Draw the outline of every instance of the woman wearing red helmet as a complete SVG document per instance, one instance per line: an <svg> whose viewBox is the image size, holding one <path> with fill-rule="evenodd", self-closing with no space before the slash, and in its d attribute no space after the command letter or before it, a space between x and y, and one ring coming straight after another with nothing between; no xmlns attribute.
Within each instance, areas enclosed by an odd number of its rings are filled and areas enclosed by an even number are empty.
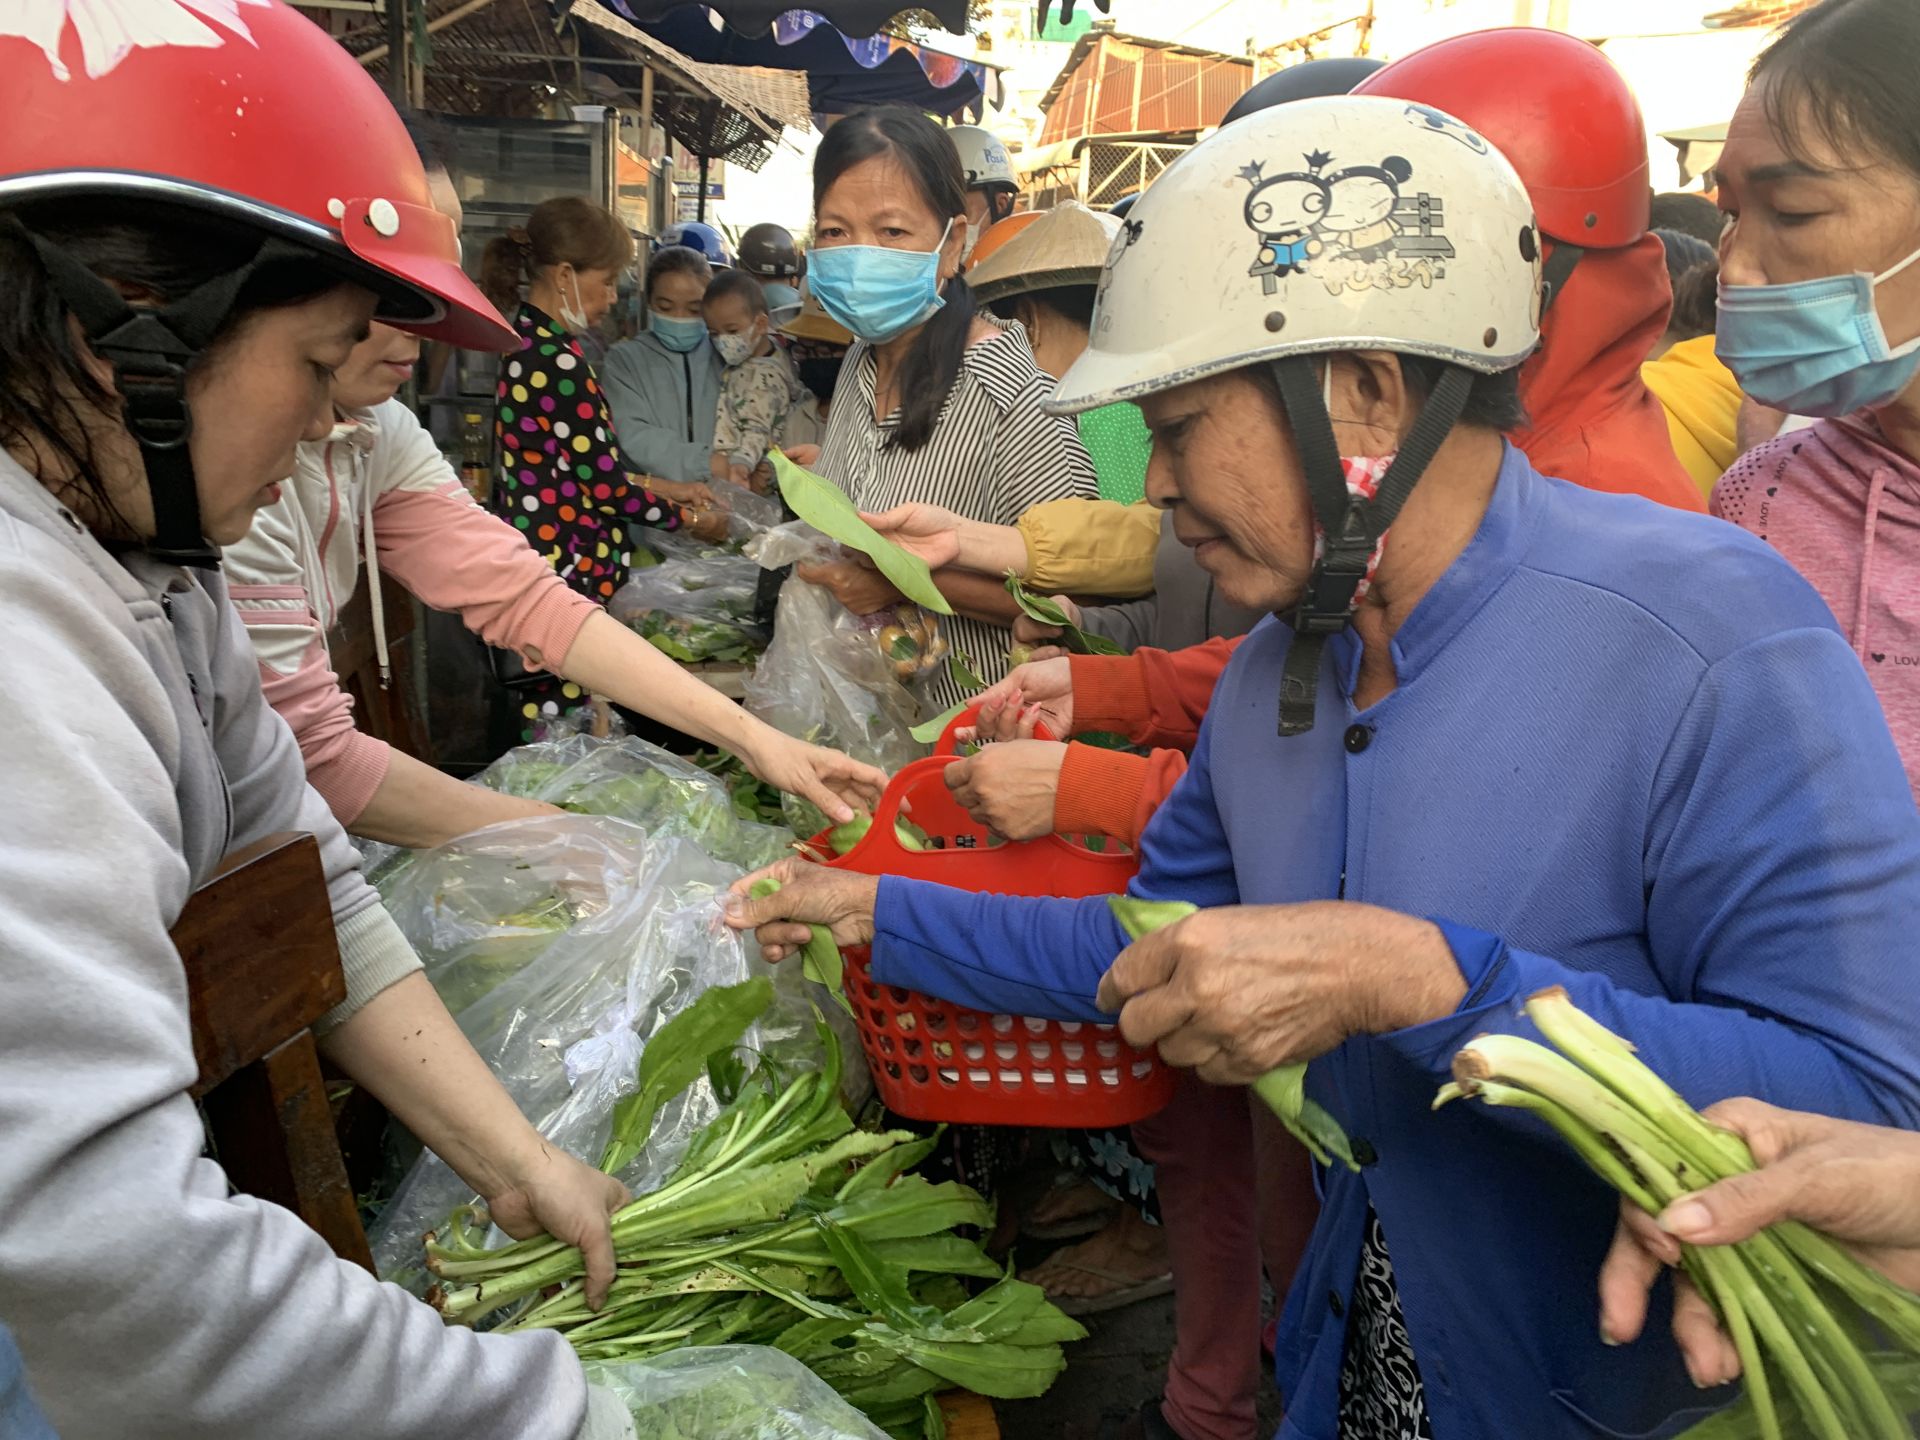
<svg viewBox="0 0 1920 1440"><path fill-rule="evenodd" d="M0 848L0 923L7 937L7 1002L0 1010L0 1255L0 1308L41 1408L66 1440L108 1435L577 1437L623 1433L562 1343L447 1330L430 1309L337 1259L288 1211L229 1194L186 1091L196 1075L181 963L167 936L191 892L231 849L279 831L310 831L320 840L349 998L322 1022L322 1050L467 1178L510 1232L549 1231L585 1248L602 1291L612 1271L606 1220L623 1187L545 1145L452 1023L304 773L291 735L264 705L246 635L227 600L217 547L240 538L292 468L297 442L327 432L330 379L377 315L467 347L504 348L513 335L460 273L451 222L433 210L421 166L400 121L352 57L277 0L187 8L166 0L133 0L26 40L0 21L10 106L0 151L0 654L11 693L50 699L13 708L0 774L10 817ZM158 1237L130 1257L120 1237Z"/></svg>

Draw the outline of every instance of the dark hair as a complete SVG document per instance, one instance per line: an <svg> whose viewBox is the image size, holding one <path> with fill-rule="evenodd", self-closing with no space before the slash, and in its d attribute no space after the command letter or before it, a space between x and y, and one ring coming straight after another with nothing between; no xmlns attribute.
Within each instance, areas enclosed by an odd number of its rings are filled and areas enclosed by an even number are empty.
<svg viewBox="0 0 1920 1440"><path fill-rule="evenodd" d="M92 520L110 529L127 530L100 472L91 437L90 413L118 414L121 400L95 378L73 343L68 323L69 308L56 290L31 242L11 220L17 220L100 276L119 283L138 305L164 306L217 278L246 267L260 248L263 235L186 208L144 204L134 222L123 199L81 197L39 202L0 212L0 448L38 449L50 455L55 471L69 476ZM244 283L223 325L192 364L197 368L215 358L256 312L306 301L343 283L340 276L313 262L290 259L265 263Z"/></svg>
<svg viewBox="0 0 1920 1440"><path fill-rule="evenodd" d="M508 314L519 306L521 285L537 270L570 263L578 271L601 270L616 272L631 264L635 256L633 238L622 222L604 208L580 196L558 196L539 203L530 214L526 224L488 242L481 259L480 286L491 304Z"/></svg>
<svg viewBox="0 0 1920 1440"><path fill-rule="evenodd" d="M1920 115L1914 106L1914 56L1920 53L1920 8L1910 0L1824 0L1791 20L1753 63L1749 79L1771 81L1765 96L1766 117L1790 155L1806 162L1803 127L1810 124L1837 152L1878 154L1920 177Z"/></svg>
<svg viewBox="0 0 1920 1440"><path fill-rule="evenodd" d="M1020 318L1019 305L1024 304L1044 308L1086 331L1090 331L1097 286L1090 284L1049 287L1005 296L990 302L987 309L1006 321Z"/></svg>
<svg viewBox="0 0 1920 1440"><path fill-rule="evenodd" d="M401 112L400 117L412 141L423 167L430 175L436 171L451 171L450 157L453 151L453 140L449 128L438 118L426 112L409 110Z"/></svg>
<svg viewBox="0 0 1920 1440"><path fill-rule="evenodd" d="M1690 339L1715 333L1717 320L1718 264L1716 257L1690 268L1673 285L1673 307L1667 331L1681 339Z"/></svg>
<svg viewBox="0 0 1920 1440"><path fill-rule="evenodd" d="M667 246L655 252L649 260L645 282L644 299L650 303L657 281L671 274L684 273L694 276L704 288L712 283L714 272L706 258L698 251L686 246Z"/></svg>
<svg viewBox="0 0 1920 1440"><path fill-rule="evenodd" d="M922 202L939 219L965 215L966 194L965 173L948 132L919 112L896 106L853 112L829 128L816 154L813 174L815 211L832 185L855 165L891 153L908 173ZM958 376L976 312L974 298L964 278L956 273L942 289L945 305L921 328L900 368L897 384L902 399L900 421L887 442L914 453L930 442L936 420Z"/></svg>
<svg viewBox="0 0 1920 1440"><path fill-rule="evenodd" d="M737 298L747 305L750 318L771 314L761 281L751 273L736 269L726 269L719 272L708 284L702 302L703 306L727 298Z"/></svg>
<svg viewBox="0 0 1920 1440"><path fill-rule="evenodd" d="M1654 194L1650 206L1649 229L1677 233L1699 240L1711 249L1716 248L1726 218L1715 205L1703 195L1681 192Z"/></svg>
<svg viewBox="0 0 1920 1440"><path fill-rule="evenodd" d="M1653 231L1662 241L1666 265L1671 287L1677 290L1682 277L1702 264L1717 263L1716 248L1686 232L1658 228Z"/></svg>

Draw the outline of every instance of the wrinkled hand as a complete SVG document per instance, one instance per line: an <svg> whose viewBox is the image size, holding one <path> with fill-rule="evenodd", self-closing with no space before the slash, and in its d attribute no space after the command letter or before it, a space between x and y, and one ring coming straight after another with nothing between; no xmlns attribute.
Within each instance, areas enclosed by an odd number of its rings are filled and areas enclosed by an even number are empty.
<svg viewBox="0 0 1920 1440"><path fill-rule="evenodd" d="M797 952L810 939L812 925L825 926L838 946L868 944L873 938L878 878L833 869L795 856L744 877L731 886L725 914L726 923L735 930L753 929L768 962L778 962ZM769 877L780 881L780 890L755 900L749 894L758 881Z"/></svg>
<svg viewBox="0 0 1920 1440"><path fill-rule="evenodd" d="M609 1217L632 1197L624 1185L543 1140L509 1174L507 1186L495 1194L483 1196L492 1221L516 1240L547 1234L581 1250L586 1268L586 1296L590 1308L598 1311L614 1278L615 1263Z"/></svg>
<svg viewBox="0 0 1920 1440"><path fill-rule="evenodd" d="M810 469L818 464L821 454L821 447L816 444L802 444L782 446L782 451L795 465ZM768 465L769 477L771 477L771 466Z"/></svg>
<svg viewBox="0 0 1920 1440"><path fill-rule="evenodd" d="M1103 1010L1119 1012L1122 1034L1137 1047L1156 1043L1168 1064L1194 1069L1209 1083L1247 1085L1280 1065L1308 1061L1330 1051L1352 1035L1384 1033L1452 1013L1465 993L1465 983L1442 934L1431 922L1359 903L1331 901L1292 905L1230 906L1203 910L1144 937L1121 952L1101 982L1097 1002Z"/></svg>
<svg viewBox="0 0 1920 1440"><path fill-rule="evenodd" d="M774 468L770 460L764 459L752 469L746 483L756 494L765 495L770 494L774 487L776 477ZM817 452L818 447L808 446L803 448Z"/></svg>
<svg viewBox="0 0 1920 1440"><path fill-rule="evenodd" d="M1062 742L1020 739L985 745L978 753L947 766L943 779L957 801L977 823L1010 840L1029 840L1053 833L1056 801L1067 746Z"/></svg>
<svg viewBox="0 0 1920 1440"><path fill-rule="evenodd" d="M880 571L853 558L814 564L804 563L796 565L795 572L802 580L827 588L850 613L861 616L875 614L900 602L904 597Z"/></svg>
<svg viewBox="0 0 1920 1440"><path fill-rule="evenodd" d="M1616 1236L1599 1277L1602 1336L1618 1344L1637 1338L1645 1324L1648 1293L1663 1267L1680 1263L1680 1243L1715 1245L1734 1243L1782 1220L1798 1220L1843 1241L1862 1261L1908 1289L1920 1288L1920 1135L1779 1108L1748 1098L1735 1098L1708 1108L1706 1118L1745 1138L1760 1169L1715 1183L1674 1203L1657 1219L1624 1200ZM1677 1276L1672 1330L1692 1378L1703 1386L1726 1383L1740 1375L1740 1358L1708 1305L1684 1277Z"/></svg>
<svg viewBox="0 0 1920 1440"><path fill-rule="evenodd" d="M754 468L739 464L731 464L728 469L727 479L733 484L746 489L752 488L752 478L756 472Z"/></svg>
<svg viewBox="0 0 1920 1440"><path fill-rule="evenodd" d="M758 778L780 790L800 796L815 805L836 824L852 818L856 808L870 808L878 802L887 780L883 771L838 752L790 737L766 725L757 725L757 733L740 750L740 758Z"/></svg>
<svg viewBox="0 0 1920 1440"><path fill-rule="evenodd" d="M729 452L723 451L715 451L710 455L709 472L712 477L717 479L727 478L731 465Z"/></svg>
<svg viewBox="0 0 1920 1440"><path fill-rule="evenodd" d="M1033 723L1044 723L1054 736L1064 738L1073 734L1073 685L1070 661L1064 655L1019 665L1003 679L981 693L978 723L955 733L960 743L1022 738L1033 735Z"/></svg>
<svg viewBox="0 0 1920 1440"><path fill-rule="evenodd" d="M695 538L710 543L721 543L729 537L730 529L728 511L689 506L680 508L684 531Z"/></svg>
<svg viewBox="0 0 1920 1440"><path fill-rule="evenodd" d="M1016 643L1032 646L1054 639L1063 634L1063 628L1046 624L1023 613L1014 620L1012 628L1013 639ZM1082 624L1083 612L1076 602L1064 595L1056 595L1051 597L1075 626Z"/></svg>
<svg viewBox="0 0 1920 1440"><path fill-rule="evenodd" d="M682 482L654 479L647 482L649 487L654 493L686 509L705 510L719 509L724 511L727 507L725 500L709 484L698 482Z"/></svg>
<svg viewBox="0 0 1920 1440"><path fill-rule="evenodd" d="M936 569L953 565L958 561L961 549L959 534L963 518L944 508L928 504L906 504L878 514L862 512L862 518L879 533Z"/></svg>

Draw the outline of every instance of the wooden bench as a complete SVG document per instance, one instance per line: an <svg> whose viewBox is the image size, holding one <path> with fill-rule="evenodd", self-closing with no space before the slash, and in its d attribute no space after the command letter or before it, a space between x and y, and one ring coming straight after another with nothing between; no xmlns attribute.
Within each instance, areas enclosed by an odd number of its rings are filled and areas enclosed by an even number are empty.
<svg viewBox="0 0 1920 1440"><path fill-rule="evenodd" d="M340 1256L372 1270L372 1261L332 1122L311 1025L347 996L318 845L310 834L273 835L228 856L214 876L193 894L171 934L187 976L193 1045L200 1074L191 1092L201 1103L215 1153L234 1187L297 1213Z"/></svg>

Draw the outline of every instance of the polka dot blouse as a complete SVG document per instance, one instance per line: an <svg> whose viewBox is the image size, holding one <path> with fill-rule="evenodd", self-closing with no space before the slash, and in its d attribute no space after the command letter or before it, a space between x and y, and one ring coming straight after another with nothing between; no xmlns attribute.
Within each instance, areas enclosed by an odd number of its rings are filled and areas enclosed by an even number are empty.
<svg viewBox="0 0 1920 1440"><path fill-rule="evenodd" d="M631 550L629 527L679 528L680 514L672 504L648 491L626 473L602 388L577 339L539 309L523 303L514 322L527 344L520 352L503 358L497 396L496 429L499 459L490 508L518 528L572 588L604 604L626 580Z"/></svg>

